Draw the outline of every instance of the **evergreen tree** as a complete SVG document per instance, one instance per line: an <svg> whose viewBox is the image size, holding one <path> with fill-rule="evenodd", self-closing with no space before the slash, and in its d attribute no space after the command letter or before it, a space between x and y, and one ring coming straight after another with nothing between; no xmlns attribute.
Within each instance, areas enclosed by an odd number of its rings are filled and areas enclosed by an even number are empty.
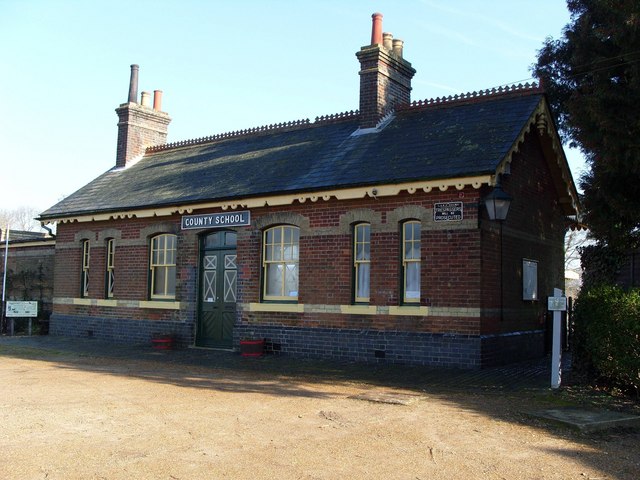
<svg viewBox="0 0 640 480"><path fill-rule="evenodd" d="M589 169L579 181L583 191L583 220L589 227L592 237L601 245L616 248L636 248L640 246L640 0L567 0L571 19L559 40L547 38L533 69L545 87L561 134L574 146L579 147L585 156Z"/></svg>

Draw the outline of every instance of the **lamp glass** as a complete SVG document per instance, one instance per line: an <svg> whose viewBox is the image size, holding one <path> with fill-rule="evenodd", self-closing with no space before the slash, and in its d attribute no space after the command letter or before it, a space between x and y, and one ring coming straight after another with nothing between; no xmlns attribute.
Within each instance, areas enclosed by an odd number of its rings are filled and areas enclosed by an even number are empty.
<svg viewBox="0 0 640 480"><path fill-rule="evenodd" d="M485 203L490 220L496 220L503 221L507 217L512 197L503 191L498 184L494 189L485 199Z"/></svg>

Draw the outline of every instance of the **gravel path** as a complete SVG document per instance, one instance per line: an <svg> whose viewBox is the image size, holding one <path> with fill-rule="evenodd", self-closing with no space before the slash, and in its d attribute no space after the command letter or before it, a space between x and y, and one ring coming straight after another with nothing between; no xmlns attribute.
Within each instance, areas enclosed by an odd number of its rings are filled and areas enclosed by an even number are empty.
<svg viewBox="0 0 640 480"><path fill-rule="evenodd" d="M636 479L640 470L640 433L632 431L584 434L534 420L526 414L530 409L557 405L565 400L537 383L536 374L517 388L487 384L492 375L477 372L478 385L463 387L463 372L435 372L431 370L293 361L279 358L247 359L228 353L191 351L159 353L148 349L114 348L89 341L0 339L0 479L339 479Z"/></svg>

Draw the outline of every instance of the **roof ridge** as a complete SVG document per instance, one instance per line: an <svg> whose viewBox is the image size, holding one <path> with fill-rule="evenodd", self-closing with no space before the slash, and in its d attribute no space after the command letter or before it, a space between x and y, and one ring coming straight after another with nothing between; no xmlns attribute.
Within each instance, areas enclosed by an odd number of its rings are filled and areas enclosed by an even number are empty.
<svg viewBox="0 0 640 480"><path fill-rule="evenodd" d="M145 153L150 153L188 146L193 146L220 140L243 137L263 133L272 133L307 127L313 125L324 125L353 119L359 117L359 110L353 110L331 114L315 117L314 123L310 122L308 118L292 121L266 125L203 137L178 141L165 144L147 147ZM527 83L529 82L501 86L488 89L435 98L414 101L408 104L396 105L396 111L414 110L445 105L462 104L485 100L491 98L515 96L525 94L542 93L545 89L537 82Z"/></svg>
<svg viewBox="0 0 640 480"><path fill-rule="evenodd" d="M272 133L278 131L282 131L305 127L311 124L308 118L292 121L266 125L234 131L221 133L199 138L183 140L164 144L147 147L145 152L149 153L166 150L179 147L192 146L219 140L254 135L258 133Z"/></svg>
<svg viewBox="0 0 640 480"><path fill-rule="evenodd" d="M320 125L336 123L347 120L353 119L359 117L359 110L352 110L343 112L315 117L313 124L308 118L286 122L266 125L234 131L221 133L199 138L183 140L159 145L151 146L146 148L146 153L158 152L181 147L198 145L220 140L250 136L262 133L272 133L293 130L314 125Z"/></svg>
<svg viewBox="0 0 640 480"><path fill-rule="evenodd" d="M338 113L320 116L315 117L314 125L319 124L336 123L344 120L348 120L356 118L360 115L359 110L354 110L346 111Z"/></svg>
<svg viewBox="0 0 640 480"><path fill-rule="evenodd" d="M540 84L535 82L529 83L524 84L520 83L495 87L488 89L435 98L414 101L409 104L400 105L396 106L398 110L411 110L460 103L469 103L477 101L483 101L490 98L516 96L524 94L543 93L544 89Z"/></svg>

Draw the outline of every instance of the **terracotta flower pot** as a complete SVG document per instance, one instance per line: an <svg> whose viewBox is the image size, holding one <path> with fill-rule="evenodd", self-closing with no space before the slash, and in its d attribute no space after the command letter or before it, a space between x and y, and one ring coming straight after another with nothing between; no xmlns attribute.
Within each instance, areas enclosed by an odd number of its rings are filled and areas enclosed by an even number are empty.
<svg viewBox="0 0 640 480"><path fill-rule="evenodd" d="M256 340L240 340L240 352L243 357L258 357L263 355L264 351L264 339L260 339Z"/></svg>
<svg viewBox="0 0 640 480"><path fill-rule="evenodd" d="M152 348L159 350L170 350L174 348L175 342L175 336L171 335L160 335L152 337Z"/></svg>

